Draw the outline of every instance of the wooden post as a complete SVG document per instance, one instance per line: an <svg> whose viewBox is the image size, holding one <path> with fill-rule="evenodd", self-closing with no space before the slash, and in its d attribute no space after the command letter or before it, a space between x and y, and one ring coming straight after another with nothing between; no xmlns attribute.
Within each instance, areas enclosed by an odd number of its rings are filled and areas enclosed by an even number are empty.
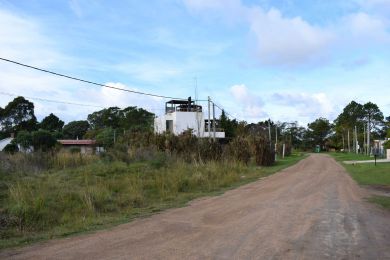
<svg viewBox="0 0 390 260"><path fill-rule="evenodd" d="M213 102L213 138L215 142L216 136L216 128L215 113L215 105Z"/></svg>

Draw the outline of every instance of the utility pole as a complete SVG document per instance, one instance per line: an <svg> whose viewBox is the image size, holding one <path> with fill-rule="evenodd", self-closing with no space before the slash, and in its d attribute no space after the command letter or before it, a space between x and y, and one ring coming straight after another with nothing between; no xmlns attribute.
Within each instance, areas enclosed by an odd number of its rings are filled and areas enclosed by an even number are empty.
<svg viewBox="0 0 390 260"><path fill-rule="evenodd" d="M269 118L268 123L269 137L270 149L272 149L272 144L271 135L271 131L270 120Z"/></svg>
<svg viewBox="0 0 390 260"><path fill-rule="evenodd" d="M367 155L370 155L370 119L369 117L367 124Z"/></svg>
<svg viewBox="0 0 390 260"><path fill-rule="evenodd" d="M215 142L216 136L216 123L215 119L216 121L215 116L215 105L213 101L213 139Z"/></svg>
<svg viewBox="0 0 390 260"><path fill-rule="evenodd" d="M209 138L211 138L211 129L210 114L210 108L211 110L210 105L210 96L208 96L208 130Z"/></svg>

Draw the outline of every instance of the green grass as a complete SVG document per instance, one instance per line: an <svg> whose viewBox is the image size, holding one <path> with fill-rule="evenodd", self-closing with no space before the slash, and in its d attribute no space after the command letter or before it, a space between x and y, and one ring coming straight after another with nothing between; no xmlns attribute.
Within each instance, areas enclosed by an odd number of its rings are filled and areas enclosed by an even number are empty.
<svg viewBox="0 0 390 260"><path fill-rule="evenodd" d="M377 163L377 166L373 163L364 163L360 164L356 164L352 165L348 164L344 164L344 166L351 175L353 179L354 179L361 185L383 185L390 186L390 163Z"/></svg>
<svg viewBox="0 0 390 260"><path fill-rule="evenodd" d="M147 216L168 208L185 206L188 201L203 196L217 195L231 189L269 175L298 162L303 158L304 154L294 154L269 167L248 166L234 162L187 163L162 156L153 160L128 163L118 161L110 162L98 160L78 167L51 170L40 172L11 174L0 171L0 248L24 245L41 240L78 234L108 227L122 223L128 222L134 218Z"/></svg>
<svg viewBox="0 0 390 260"><path fill-rule="evenodd" d="M366 185L377 186L375 185L384 186L390 186L390 163L376 163L376 167L374 163L362 163L360 164L342 164L345 168L350 174L353 179L360 185ZM367 156L353 154L335 153L330 154L339 161L354 160L362 160L373 159ZM368 200L378 204L386 208L390 208L390 197L380 196L373 196Z"/></svg>
<svg viewBox="0 0 390 260"><path fill-rule="evenodd" d="M353 153L352 153L333 152L329 153L331 155L338 161L352 161L369 160L374 160L374 158L366 155Z"/></svg>
<svg viewBox="0 0 390 260"><path fill-rule="evenodd" d="M369 202L370 201L377 204L382 206L383 207L387 209L390 209L390 199L389 197L381 196L374 196L370 198L369 197Z"/></svg>

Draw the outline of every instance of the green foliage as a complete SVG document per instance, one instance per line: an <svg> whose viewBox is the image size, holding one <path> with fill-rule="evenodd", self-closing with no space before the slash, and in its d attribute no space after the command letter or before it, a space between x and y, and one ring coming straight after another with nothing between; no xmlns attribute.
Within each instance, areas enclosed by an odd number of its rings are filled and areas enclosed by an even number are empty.
<svg viewBox="0 0 390 260"><path fill-rule="evenodd" d="M219 120L220 129L221 127L225 132L225 137L228 138L232 138L236 136L236 129L238 125L238 123L235 118L232 120L227 117L225 112L223 109Z"/></svg>
<svg viewBox="0 0 390 260"><path fill-rule="evenodd" d="M380 196L374 196L368 199L372 202L378 204L387 209L390 209L390 197Z"/></svg>
<svg viewBox="0 0 390 260"><path fill-rule="evenodd" d="M44 130L47 130L51 132L61 132L63 127L65 123L52 113L49 116L45 117L39 125L39 129L40 128Z"/></svg>
<svg viewBox="0 0 390 260"><path fill-rule="evenodd" d="M99 131L95 138L98 145L102 146L106 148L110 147L114 144L114 140L115 130L111 128L107 128Z"/></svg>
<svg viewBox="0 0 390 260"><path fill-rule="evenodd" d="M8 144L4 147L3 151L10 154L13 154L19 151L19 150L18 146L14 143L10 143Z"/></svg>
<svg viewBox="0 0 390 260"><path fill-rule="evenodd" d="M374 129L381 124L384 118L383 113L382 113L377 105L371 102L369 102L363 105L364 111L364 115L366 120L370 125L370 127Z"/></svg>
<svg viewBox="0 0 390 260"><path fill-rule="evenodd" d="M51 149L56 145L57 141L55 138L49 131L45 130L39 130L31 133L32 144L34 148L35 151L41 150L42 151L47 151Z"/></svg>
<svg viewBox="0 0 390 260"><path fill-rule="evenodd" d="M88 120L93 130L100 129L108 128L125 130L136 131L134 130L150 131L153 126L154 114L147 111L141 108L133 107L129 107L122 109L115 107L111 107L106 109L101 110L88 115Z"/></svg>
<svg viewBox="0 0 390 260"><path fill-rule="evenodd" d="M16 133L22 130L31 131L36 129L37 122L36 118L34 114L34 104L21 96L16 98L8 104L5 108L0 110L0 128L4 132L9 134L13 132Z"/></svg>
<svg viewBox="0 0 390 260"><path fill-rule="evenodd" d="M24 149L28 149L31 145L32 147L32 136L30 132L24 130L19 132L18 133L16 137L13 141L17 144L18 144Z"/></svg>
<svg viewBox="0 0 390 260"><path fill-rule="evenodd" d="M319 145L324 148L326 141L329 137L331 133L332 127L328 119L322 118L318 118L313 122L308 124L308 126L307 137L312 145L312 146Z"/></svg>
<svg viewBox="0 0 390 260"><path fill-rule="evenodd" d="M74 121L70 122L63 127L63 132L64 138L69 139L78 139L76 138L82 139L83 137L86 133L89 128L89 124L88 121L80 120L82 121Z"/></svg>
<svg viewBox="0 0 390 260"><path fill-rule="evenodd" d="M384 144L384 148L386 149L390 149L390 140L386 141Z"/></svg>
<svg viewBox="0 0 390 260"><path fill-rule="evenodd" d="M373 163L364 163L366 164L345 165L345 168L350 172L352 177L360 184L365 185L385 185L390 186L390 163L377 163L376 167Z"/></svg>
<svg viewBox="0 0 390 260"><path fill-rule="evenodd" d="M187 163L163 153L154 154L152 160L133 161L129 163L115 160L111 161L101 160L95 156L82 156L78 154L66 153L44 158L45 154L41 154L42 160L48 162L51 166L45 170L37 171L32 169L15 172L11 169L7 171L7 176L0 175L0 191L4 196L0 203L0 213L3 225L0 231L0 247L44 237L53 237L95 228L103 224L127 221L134 217L147 214L164 209L168 207L179 206L196 197L212 194L255 180L262 176L266 176L299 160L302 156L293 157L280 161L276 166L258 169L247 167L242 164L231 161L199 163ZM38 155L18 154L8 157L7 161L18 159L17 165L25 164L20 160L31 160ZM131 155L124 146L114 146L121 153ZM76 164L68 163L75 160ZM1 169L0 174L5 174ZM62 167L62 161L66 166Z"/></svg>

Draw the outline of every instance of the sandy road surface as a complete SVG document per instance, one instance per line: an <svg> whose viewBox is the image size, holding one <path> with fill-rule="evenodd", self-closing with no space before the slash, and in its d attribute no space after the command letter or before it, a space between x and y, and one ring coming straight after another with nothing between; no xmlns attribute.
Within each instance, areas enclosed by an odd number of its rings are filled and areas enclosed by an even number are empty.
<svg viewBox="0 0 390 260"><path fill-rule="evenodd" d="M0 258L33 259L216 259L390 259L390 213L364 201L365 191L358 187L339 164L327 155L312 155L297 164L265 179L249 184L228 192L221 196L194 201L187 207L169 210L153 216L92 234L52 241L16 250L11 250L0 253Z"/></svg>

